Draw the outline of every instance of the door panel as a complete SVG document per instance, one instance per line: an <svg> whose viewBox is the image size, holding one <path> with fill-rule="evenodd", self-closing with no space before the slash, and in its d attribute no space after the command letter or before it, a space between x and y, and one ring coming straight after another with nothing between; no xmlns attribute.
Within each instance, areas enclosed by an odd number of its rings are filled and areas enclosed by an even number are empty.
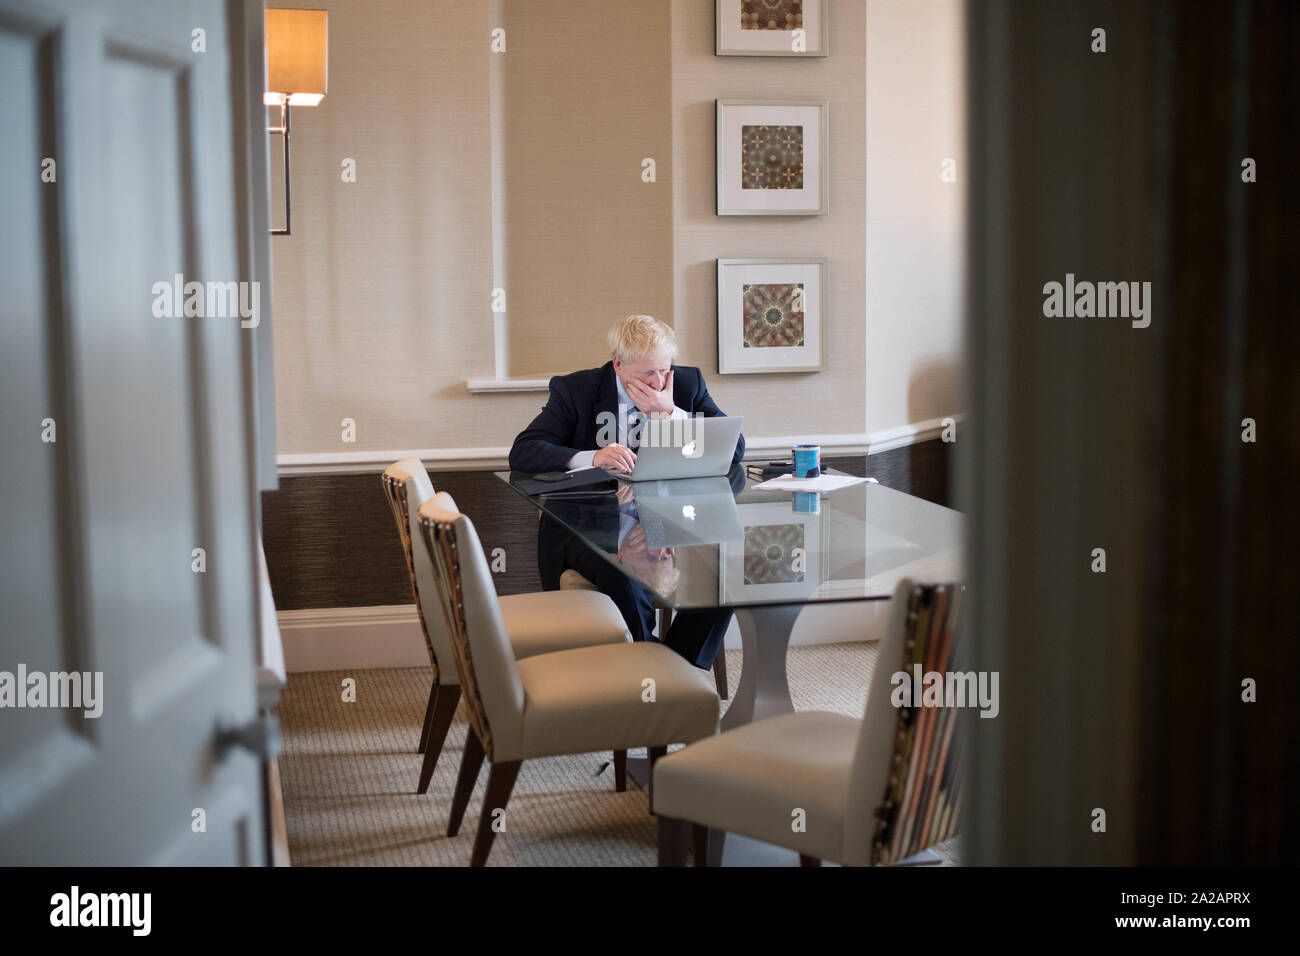
<svg viewBox="0 0 1300 956"><path fill-rule="evenodd" d="M0 157L6 224L0 268L10 295L3 302L3 520L6 548L0 670L103 672L103 713L97 720L70 709L16 709L0 714L0 863L247 864L263 859L259 764L250 753L213 749L218 714L243 722L254 718L255 553L252 431L245 393L254 386L237 310L222 317L155 314L156 283L239 281L234 161L226 4L219 0L32 3L0 0L0 121L16 135ZM45 417L57 418L57 442L41 443L39 424ZM56 158L57 182L40 182L40 157ZM195 29L204 30L205 51L192 49ZM206 569L193 569L195 548L205 551Z"/></svg>
<svg viewBox="0 0 1300 956"><path fill-rule="evenodd" d="M192 571L192 550L212 551L211 528L205 513L202 462L207 422L202 391L202 317L154 316L152 288L158 281L173 287L175 274L197 278L190 167L193 135L188 64L116 42L109 45L103 81L115 113L98 170L113 188L102 193L103 218L115 224L115 237L102 269L106 301L114 306L97 340L92 388L117 399L111 404L88 409L88 427L95 435L112 434L116 452L108 461L102 507L120 534L114 545L141 557L119 569L118 593L150 596L130 608L132 625L125 634L131 706L142 719L170 692L184 692L190 680L220 662L217 654L204 655L206 637L217 637L211 626L210 574ZM155 401L158 394L173 396L168 402Z"/></svg>
<svg viewBox="0 0 1300 956"><path fill-rule="evenodd" d="M0 534L9 545L0 550L0 576L6 595L0 627L4 653L0 668L14 673L20 661L33 671L81 672L92 669L79 633L75 513L68 496L74 455L67 409L67 316L62 287L66 245L57 190L40 182L43 158L57 155L58 102L54 96L59 39L53 21L0 9L0 126L6 130L6 148L0 151L0 182L6 183L4 244L0 262L0 336L0 380L6 435L0 462L0 484L6 504L0 517ZM92 756L97 727L69 710L14 709L3 711L5 732L0 737L0 820L19 813L82 767ZM41 440L51 421L53 442Z"/></svg>

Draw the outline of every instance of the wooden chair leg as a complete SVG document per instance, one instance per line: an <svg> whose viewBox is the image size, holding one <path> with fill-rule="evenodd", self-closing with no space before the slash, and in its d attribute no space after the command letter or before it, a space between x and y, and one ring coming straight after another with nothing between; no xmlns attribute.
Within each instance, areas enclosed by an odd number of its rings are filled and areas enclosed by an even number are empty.
<svg viewBox="0 0 1300 956"><path fill-rule="evenodd" d="M801 853L799 856L801 867L821 867L821 862L820 858L806 855Z"/></svg>
<svg viewBox="0 0 1300 956"><path fill-rule="evenodd" d="M685 821L664 817L658 817L658 866L663 867L680 867L685 865L686 841L686 829L687 825Z"/></svg>
<svg viewBox="0 0 1300 956"><path fill-rule="evenodd" d="M708 832L708 844L707 853L708 867L721 867L725 846L725 841L727 834L725 830L710 828Z"/></svg>
<svg viewBox="0 0 1300 956"><path fill-rule="evenodd" d="M440 685L436 675L432 682L423 722L421 735L417 750L417 754L425 754L435 710L435 704L438 694Z"/></svg>
<svg viewBox="0 0 1300 956"><path fill-rule="evenodd" d="M442 685L438 690L436 698L432 701L434 708L429 728L429 736L419 778L417 791L420 795L426 793L454 716L461 694L460 685ZM472 729L469 736L474 736Z"/></svg>
<svg viewBox="0 0 1300 956"><path fill-rule="evenodd" d="M468 731L466 744L452 802L447 833L449 838L457 835L468 803L484 759L484 749L472 726Z"/></svg>
<svg viewBox="0 0 1300 956"><path fill-rule="evenodd" d="M694 863L695 867L705 867L709 865L709 827L693 823L692 828Z"/></svg>
<svg viewBox="0 0 1300 956"><path fill-rule="evenodd" d="M627 767L627 749L614 751L614 771L616 791L621 793L626 791Z"/></svg>
<svg viewBox="0 0 1300 956"><path fill-rule="evenodd" d="M494 826L497 810L504 812L523 761L510 761L491 764L487 789L482 807L479 826L472 854L471 867L481 867L485 865L496 834Z"/></svg>
<svg viewBox="0 0 1300 956"><path fill-rule="evenodd" d="M667 746L647 747L648 755L649 809L650 814L654 816L654 767L659 758L665 755L667 751Z"/></svg>
<svg viewBox="0 0 1300 956"><path fill-rule="evenodd" d="M728 683L725 647L719 647L713 666L713 670L719 699L728 700Z"/></svg>

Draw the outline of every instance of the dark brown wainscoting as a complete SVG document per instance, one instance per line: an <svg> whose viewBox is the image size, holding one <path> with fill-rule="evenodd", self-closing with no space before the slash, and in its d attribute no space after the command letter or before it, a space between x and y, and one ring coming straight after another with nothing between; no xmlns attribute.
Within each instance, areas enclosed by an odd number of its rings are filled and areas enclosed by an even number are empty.
<svg viewBox="0 0 1300 956"><path fill-rule="evenodd" d="M399 537L377 474L371 473L281 477L279 490L262 494L263 542L277 610L407 604L413 600ZM537 512L486 471L432 472L433 487L451 494L461 510L472 516L486 552L504 548L506 571L495 574L498 592L505 595L541 589L536 563ZM870 456L856 456L827 458L827 464L850 474L871 476L888 486L950 507L952 445L936 439Z"/></svg>

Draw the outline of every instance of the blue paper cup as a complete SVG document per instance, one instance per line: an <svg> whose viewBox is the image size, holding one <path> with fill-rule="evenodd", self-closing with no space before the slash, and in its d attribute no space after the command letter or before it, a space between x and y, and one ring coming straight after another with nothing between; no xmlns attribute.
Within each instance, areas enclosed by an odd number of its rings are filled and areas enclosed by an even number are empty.
<svg viewBox="0 0 1300 956"><path fill-rule="evenodd" d="M793 495L793 511L797 513L818 514L820 511L820 495L814 492L795 492Z"/></svg>
<svg viewBox="0 0 1300 956"><path fill-rule="evenodd" d="M798 478L817 477L821 476L820 463L820 444L801 444L793 446L792 453L794 464L794 476Z"/></svg>

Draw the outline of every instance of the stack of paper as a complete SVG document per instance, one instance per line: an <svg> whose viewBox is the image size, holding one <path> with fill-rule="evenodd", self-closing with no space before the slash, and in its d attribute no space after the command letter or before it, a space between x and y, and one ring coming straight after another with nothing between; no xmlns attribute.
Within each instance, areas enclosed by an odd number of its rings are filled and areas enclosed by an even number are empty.
<svg viewBox="0 0 1300 956"><path fill-rule="evenodd" d="M767 480L753 487L762 490L806 492L816 492L821 493L833 491L868 481L866 478L842 475L823 475L813 478L796 478L790 475Z"/></svg>

